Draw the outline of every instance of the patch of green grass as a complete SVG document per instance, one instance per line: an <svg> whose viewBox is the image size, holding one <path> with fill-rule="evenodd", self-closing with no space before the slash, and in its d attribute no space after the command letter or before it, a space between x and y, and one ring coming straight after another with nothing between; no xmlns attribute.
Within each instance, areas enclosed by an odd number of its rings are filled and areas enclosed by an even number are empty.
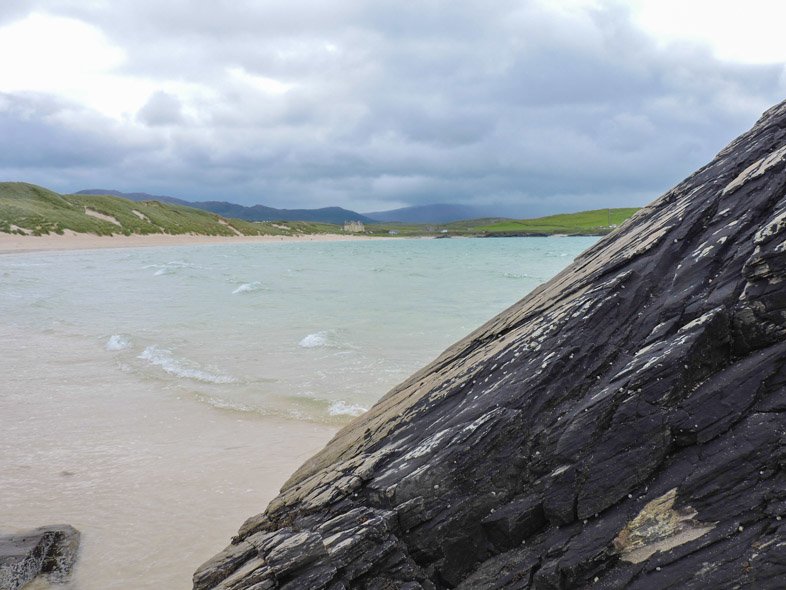
<svg viewBox="0 0 786 590"><path fill-rule="evenodd" d="M341 226L327 223L317 222L293 221L279 221L277 222L256 222L255 225L264 224L275 225L288 228L288 231L293 235L329 234L341 234L345 233Z"/></svg>
<svg viewBox="0 0 786 590"><path fill-rule="evenodd" d="M66 230L101 235L160 234L187 234L225 236L246 235L295 235L325 233L342 233L338 226L305 222L253 222L224 218L213 213L188 207L154 201L137 202L109 195L60 195L41 187L25 183L0 183L0 232L39 235L52 233L61 234Z"/></svg>
<svg viewBox="0 0 786 590"><path fill-rule="evenodd" d="M390 235L393 231L395 236L403 237L420 236L441 236L446 229L447 235L454 236L531 235L543 235L566 234L571 235L584 234L599 235L606 234L632 216L639 208L618 208L614 209L600 209L575 213L554 215L538 218L519 220L496 218L465 220L444 224L400 224L394 223L367 225L365 233L373 235Z"/></svg>
<svg viewBox="0 0 786 590"><path fill-rule="evenodd" d="M437 228L442 229L443 226L420 224L380 223L378 224L366 224L364 234L383 237L405 237L422 236L437 233Z"/></svg>
<svg viewBox="0 0 786 590"><path fill-rule="evenodd" d="M489 234L499 233L522 234L530 233L537 234L605 234L621 224L636 212L639 208L616 208L614 209L600 209L567 214L561 214L532 219L518 220L506 220L493 223L475 226L474 231Z"/></svg>

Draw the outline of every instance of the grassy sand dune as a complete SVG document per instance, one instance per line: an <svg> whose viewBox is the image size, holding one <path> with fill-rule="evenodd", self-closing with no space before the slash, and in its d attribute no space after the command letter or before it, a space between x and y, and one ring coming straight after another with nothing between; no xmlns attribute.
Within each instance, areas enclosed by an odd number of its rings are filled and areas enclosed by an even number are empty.
<svg viewBox="0 0 786 590"><path fill-rule="evenodd" d="M307 222L250 222L222 217L212 213L188 207L154 201L136 202L110 195L62 195L32 184L5 182L0 184L0 232L22 235L62 234L67 231L105 236L118 235L143 235L156 234L222 236L284 236L340 232L339 226Z"/></svg>

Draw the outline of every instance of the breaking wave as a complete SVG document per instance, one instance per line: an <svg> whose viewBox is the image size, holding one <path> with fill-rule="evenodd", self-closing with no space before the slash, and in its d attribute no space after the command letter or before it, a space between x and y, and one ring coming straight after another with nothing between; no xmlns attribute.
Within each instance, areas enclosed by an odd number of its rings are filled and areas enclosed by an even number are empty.
<svg viewBox="0 0 786 590"><path fill-rule="evenodd" d="M153 264L145 266L144 269L151 269L155 268L154 276L160 276L174 274L180 269L188 269L199 268L195 264L183 261L171 261L164 264Z"/></svg>
<svg viewBox="0 0 786 590"><path fill-rule="evenodd" d="M367 411L367 408L361 406L356 404L350 404L342 400L340 400L330 404L328 412L331 416L339 416L344 415L357 416Z"/></svg>
<svg viewBox="0 0 786 590"><path fill-rule="evenodd" d="M137 358L148 361L151 364L160 368L167 373L179 377L207 383L220 384L227 384L239 382L235 377L217 372L211 372L203 370L198 364L187 359L180 359L174 356L170 350L153 345L146 348Z"/></svg>
<svg viewBox="0 0 786 590"><path fill-rule="evenodd" d="M245 283L236 288L231 294L236 294L249 293L259 291L265 289L262 283L258 281L256 281L249 283Z"/></svg>
<svg viewBox="0 0 786 590"><path fill-rule="evenodd" d="M105 345L105 349L108 351L118 351L126 349L131 346L131 340L126 335L115 334L110 336Z"/></svg>
<svg viewBox="0 0 786 590"><path fill-rule="evenodd" d="M328 331L321 331L319 332L309 334L299 341L298 345L303 348L318 348L331 346L332 342Z"/></svg>

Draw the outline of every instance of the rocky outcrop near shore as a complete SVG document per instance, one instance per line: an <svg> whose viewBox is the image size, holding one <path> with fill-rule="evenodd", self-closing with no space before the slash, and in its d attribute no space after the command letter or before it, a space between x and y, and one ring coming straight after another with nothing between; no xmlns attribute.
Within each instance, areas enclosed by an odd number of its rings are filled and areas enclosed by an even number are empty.
<svg viewBox="0 0 786 590"><path fill-rule="evenodd" d="M68 525L53 525L38 528L27 532L0 536L0 590L16 590L23 587L37 577L42 576L52 583L66 582L69 578L77 557L80 539L80 532Z"/></svg>
<svg viewBox="0 0 786 590"><path fill-rule="evenodd" d="M786 362L786 102L767 111L753 129L730 144L717 157L577 258L569 268L448 350L338 433L326 448L297 470L263 514L249 518L226 550L202 566L193 577L195 590L330 589L653 588L783 588L786 574Z"/></svg>

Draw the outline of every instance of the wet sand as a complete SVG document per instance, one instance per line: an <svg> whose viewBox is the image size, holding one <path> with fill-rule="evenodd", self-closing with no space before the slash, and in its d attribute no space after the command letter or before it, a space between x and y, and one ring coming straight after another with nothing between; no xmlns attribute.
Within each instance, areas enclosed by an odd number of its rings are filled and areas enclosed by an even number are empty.
<svg viewBox="0 0 786 590"><path fill-rule="evenodd" d="M143 247L180 246L200 244L274 243L279 242L311 242L386 239L382 237L377 237L347 234L317 234L290 236L217 236L195 235L174 235L164 234L99 236L92 234L79 234L72 232L66 232L62 235L24 236L13 234L0 233L0 254L16 253L37 251Z"/></svg>
<svg viewBox="0 0 786 590"><path fill-rule="evenodd" d="M0 361L4 393L0 398L3 431L0 440L0 498L4 507L2 530L12 532L55 523L70 523L82 532L82 547L73 581L65 586L52 586L64 590L125 590L129 588L189 590L194 569L226 546L246 518L263 510L292 472L330 439L335 427L212 408L178 392L153 386L141 387L132 377L115 373L111 389L105 386L109 367L99 362L85 362L85 352L76 340L64 350L62 342L43 335L20 339L19 335L0 329L4 343L17 342L15 346L3 346ZM49 589L49 585L38 581L29 590Z"/></svg>

